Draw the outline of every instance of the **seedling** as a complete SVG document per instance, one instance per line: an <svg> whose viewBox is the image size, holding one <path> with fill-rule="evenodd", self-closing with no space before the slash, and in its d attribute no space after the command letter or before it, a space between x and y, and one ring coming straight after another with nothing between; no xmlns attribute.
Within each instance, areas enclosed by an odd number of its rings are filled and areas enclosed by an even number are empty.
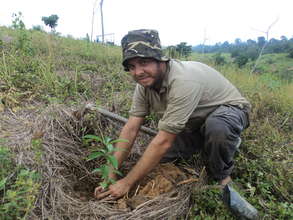
<svg viewBox="0 0 293 220"><path fill-rule="evenodd" d="M96 168L91 172L95 173L96 172L100 173L101 177L103 181L99 184L103 189L107 188L107 187L112 184L116 181L108 176L112 172L119 175L123 175L122 174L118 169L118 162L116 158L112 155L115 151L121 150L114 147L113 144L114 144L118 142L128 142L128 140L122 139L112 139L109 137L101 137L93 135L85 135L83 138L84 142L87 144L94 141L96 142L100 142L101 143L103 147L97 149L90 154L86 159L88 161L93 160L98 158L102 158L106 160L106 163L97 168Z"/></svg>

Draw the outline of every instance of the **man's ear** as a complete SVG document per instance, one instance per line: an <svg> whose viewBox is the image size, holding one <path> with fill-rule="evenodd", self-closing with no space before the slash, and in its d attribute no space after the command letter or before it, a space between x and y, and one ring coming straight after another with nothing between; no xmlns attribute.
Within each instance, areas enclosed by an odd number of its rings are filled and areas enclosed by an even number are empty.
<svg viewBox="0 0 293 220"><path fill-rule="evenodd" d="M162 72L166 72L167 68L167 62L165 61L158 61L160 68L162 71Z"/></svg>

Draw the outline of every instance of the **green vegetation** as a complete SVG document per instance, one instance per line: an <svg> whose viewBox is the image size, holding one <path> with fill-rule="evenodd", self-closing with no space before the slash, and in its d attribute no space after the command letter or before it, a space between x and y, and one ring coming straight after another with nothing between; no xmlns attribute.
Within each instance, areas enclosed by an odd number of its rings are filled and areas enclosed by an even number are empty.
<svg viewBox="0 0 293 220"><path fill-rule="evenodd" d="M181 42L181 43L175 46L170 46L166 48L166 55L173 58L178 58L182 57L186 58L191 55L192 51L192 46L187 44L186 42Z"/></svg>
<svg viewBox="0 0 293 220"><path fill-rule="evenodd" d="M261 36L257 38L257 41L250 39L246 41L242 41L239 38L235 39L234 43L228 43L230 42L226 41L223 43L217 43L214 45L205 45L201 44L193 47L193 51L197 52L214 53L218 52L229 53L236 55L236 53L246 55L253 59L256 59L257 55L262 47L265 46L264 50L264 54L281 53L289 53L289 52L293 45L293 38L289 39L288 38L282 35L280 40L274 38L267 40L262 36Z"/></svg>
<svg viewBox="0 0 293 220"><path fill-rule="evenodd" d="M86 100L90 100L105 108L109 109L127 118L134 86L129 75L124 73L121 63L121 47L92 43L86 40L77 40L70 37L66 38L46 33L36 30L26 30L21 24L20 19L15 19L15 24L13 28L0 27L0 112L8 108L15 112L20 109L37 102L46 105L52 103L76 104ZM194 53L185 58L200 61L213 66L231 80L252 103L251 125L243 134L243 142L240 153L236 157L236 166L233 175L235 182L239 184L245 197L258 209L264 219L291 219L293 215L292 198L292 162L293 118L293 109L292 58L288 57L288 53L270 54L264 54L259 63L258 68L255 74L249 74L254 61L250 59L241 69L238 64L233 62L234 58L229 53L213 54L200 54ZM33 207L38 187L37 175L35 171L15 166L13 155L7 147L1 147L1 167L0 192L1 196L0 207L1 219L17 219L25 218ZM197 205L190 213L190 219L232 219L231 215L223 205L216 189L208 188L193 195L193 200ZM35 150L37 163L43 163L40 159L41 152L40 143L36 141L31 146ZM111 149L112 141L108 138L104 145L106 158ZM157 117L153 116L148 118L148 124ZM111 161L114 168L117 162Z"/></svg>
<svg viewBox="0 0 293 220"><path fill-rule="evenodd" d="M251 72L261 74L271 72L277 75L282 79L287 81L292 82L293 78L292 70L293 46L293 38L288 39L284 36L279 40L273 38L267 41L262 35L255 41L250 39L243 43L239 38L233 43L226 42L222 43L218 43L214 45L199 45L192 47L193 51L199 52L203 52L210 54L215 54L214 59L216 64L222 64L223 58L218 54L225 53L229 54L232 60L230 60L240 68L249 67ZM278 59L279 56L282 59Z"/></svg>
<svg viewBox="0 0 293 220"><path fill-rule="evenodd" d="M103 181L101 183L100 181L100 186L104 189L108 187L111 184L115 183L115 180L110 178L109 174L111 172L119 175L123 175L122 174L118 169L118 162L116 158L112 155L114 152L118 150L119 149L114 148L114 144L118 142L127 142L127 140L120 139L114 140L113 140L109 137L104 137L106 138L96 136L94 135L85 135L83 138L84 142L86 145L93 144L95 147L92 153L87 157L87 161L94 160L99 158L104 159L105 163L94 169L93 172L99 172ZM99 142L103 145L98 147L96 146L95 145L99 143Z"/></svg>
<svg viewBox="0 0 293 220"><path fill-rule="evenodd" d="M13 155L6 146L0 146L0 193L1 197L0 204L0 219L6 220L19 219L25 219L29 215L30 211L33 207L39 188L38 180L39 176L35 171L31 171L25 168L19 166L15 166L13 159Z"/></svg>

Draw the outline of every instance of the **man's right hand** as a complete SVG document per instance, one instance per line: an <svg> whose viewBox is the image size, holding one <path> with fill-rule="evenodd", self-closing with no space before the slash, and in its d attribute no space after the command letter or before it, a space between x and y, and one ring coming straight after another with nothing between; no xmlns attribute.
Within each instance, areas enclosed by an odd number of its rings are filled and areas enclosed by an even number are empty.
<svg viewBox="0 0 293 220"><path fill-rule="evenodd" d="M114 200L118 199L122 197L130 191L131 185L127 180L128 179L124 178L120 180L119 180L115 183L109 186L108 190L107 188L106 190L101 187L97 187L95 190L95 192L94 196L98 199L108 198L106 199L109 200Z"/></svg>
<svg viewBox="0 0 293 220"><path fill-rule="evenodd" d="M109 189L105 188L101 187L103 186L97 186L94 191L94 196L95 198L97 194L98 195L102 193L107 191ZM111 172L109 175L109 179L111 179L115 181L117 180L117 175L115 173Z"/></svg>

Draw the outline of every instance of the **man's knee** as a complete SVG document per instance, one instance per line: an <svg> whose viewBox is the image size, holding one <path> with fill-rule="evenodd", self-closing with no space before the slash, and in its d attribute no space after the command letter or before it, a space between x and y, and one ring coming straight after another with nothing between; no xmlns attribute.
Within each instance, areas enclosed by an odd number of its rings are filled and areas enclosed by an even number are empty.
<svg viewBox="0 0 293 220"><path fill-rule="evenodd" d="M233 133L230 128L228 124L222 121L217 118L210 118L206 121L204 134L205 138L205 153L209 155L209 157L223 157L222 160L226 161L227 162L231 161L234 154L237 149L236 150L237 144L238 139L239 141L239 134Z"/></svg>
<svg viewBox="0 0 293 220"><path fill-rule="evenodd" d="M228 126L220 120L219 120L216 118L208 118L206 121L204 130L204 134L206 141L225 142L226 142L229 136L230 132Z"/></svg>

